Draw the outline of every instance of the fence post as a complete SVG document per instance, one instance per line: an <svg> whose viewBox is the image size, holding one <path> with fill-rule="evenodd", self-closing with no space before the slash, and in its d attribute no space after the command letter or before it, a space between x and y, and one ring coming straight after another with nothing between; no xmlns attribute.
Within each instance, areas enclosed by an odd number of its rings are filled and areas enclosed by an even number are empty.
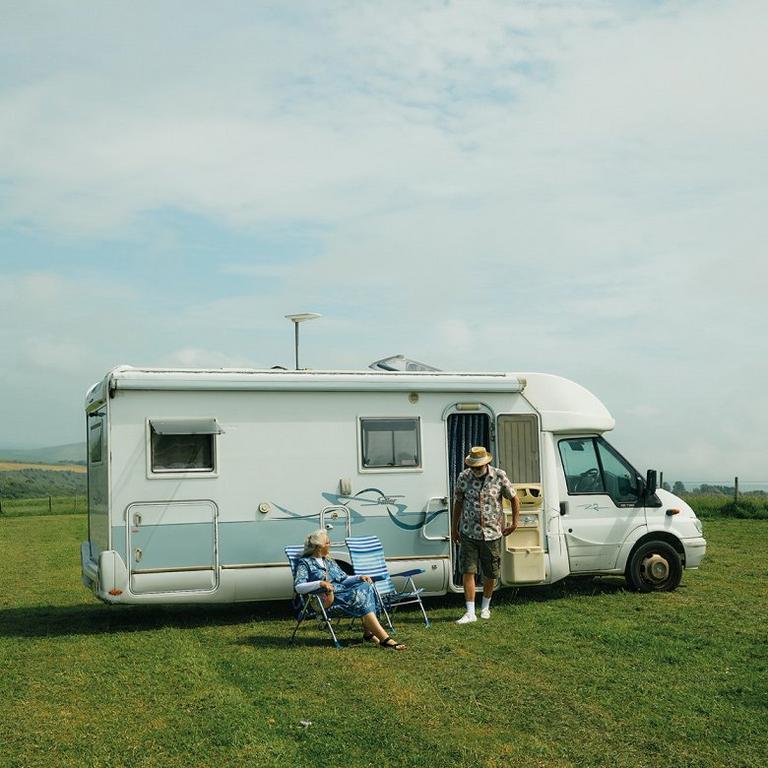
<svg viewBox="0 0 768 768"><path fill-rule="evenodd" d="M0 498L0 515L4 514L3 513L2 505L2 501Z"/></svg>
<svg viewBox="0 0 768 768"><path fill-rule="evenodd" d="M735 477L734 490L734 503L738 503L739 487L739 481L738 477L739 476Z"/></svg>
<svg viewBox="0 0 768 768"><path fill-rule="evenodd" d="M77 510L77 495L75 495L74 500L74 511L76 514Z"/></svg>
<svg viewBox="0 0 768 768"><path fill-rule="evenodd" d="M50 495L48 496L48 500L49 514L53 513L52 512L52 500Z"/></svg>
<svg viewBox="0 0 768 768"><path fill-rule="evenodd" d="M663 489L663 470L661 470L659 476L659 481L658 486Z"/></svg>

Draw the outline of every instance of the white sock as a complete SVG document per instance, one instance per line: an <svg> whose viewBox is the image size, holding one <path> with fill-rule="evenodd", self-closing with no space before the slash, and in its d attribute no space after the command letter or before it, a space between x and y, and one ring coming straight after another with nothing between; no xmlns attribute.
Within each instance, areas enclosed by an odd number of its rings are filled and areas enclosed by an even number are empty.
<svg viewBox="0 0 768 768"><path fill-rule="evenodd" d="M474 601L470 602L468 601L464 604L466 604L466 610L467 614L474 616L475 614L475 603Z"/></svg>
<svg viewBox="0 0 768 768"><path fill-rule="evenodd" d="M482 610L489 610L491 601L491 598L486 598L488 597L483 596L482 601Z"/></svg>

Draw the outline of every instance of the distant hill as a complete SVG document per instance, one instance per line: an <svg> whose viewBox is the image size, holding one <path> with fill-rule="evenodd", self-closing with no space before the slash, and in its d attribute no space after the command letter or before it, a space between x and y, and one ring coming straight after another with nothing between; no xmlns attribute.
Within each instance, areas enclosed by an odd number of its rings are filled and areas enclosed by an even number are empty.
<svg viewBox="0 0 768 768"><path fill-rule="evenodd" d="M76 472L60 470L52 471L44 469L32 468L28 464L27 468L8 471L0 471L0 500L11 499L31 498L49 496L73 496L86 494L86 472Z"/></svg>
<svg viewBox="0 0 768 768"><path fill-rule="evenodd" d="M86 464L86 446L83 442L72 444L34 449L0 448L0 460L50 464L64 463L69 464Z"/></svg>

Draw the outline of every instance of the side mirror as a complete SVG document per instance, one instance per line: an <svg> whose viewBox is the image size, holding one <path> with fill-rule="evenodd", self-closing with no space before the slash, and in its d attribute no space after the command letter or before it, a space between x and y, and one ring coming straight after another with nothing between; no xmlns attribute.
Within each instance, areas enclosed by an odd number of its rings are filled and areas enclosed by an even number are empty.
<svg viewBox="0 0 768 768"><path fill-rule="evenodd" d="M656 470L648 469L646 477L646 485L645 492L647 497L653 496L656 492L657 488L657 474Z"/></svg>

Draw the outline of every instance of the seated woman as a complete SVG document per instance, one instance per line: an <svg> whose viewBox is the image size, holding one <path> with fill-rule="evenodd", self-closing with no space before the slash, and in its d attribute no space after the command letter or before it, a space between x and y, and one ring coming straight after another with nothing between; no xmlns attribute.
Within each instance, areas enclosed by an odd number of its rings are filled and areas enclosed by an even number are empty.
<svg viewBox="0 0 768 768"><path fill-rule="evenodd" d="M321 589L325 591L320 597L326 609L335 604L346 614L361 619L364 629L364 640L377 644L380 648L392 650L404 650L407 646L392 639L380 624L376 614L376 599L371 579L368 575L358 576L347 576L329 555L330 541L327 532L321 528L308 535L302 556L296 563L294 586L297 593L306 594Z"/></svg>

